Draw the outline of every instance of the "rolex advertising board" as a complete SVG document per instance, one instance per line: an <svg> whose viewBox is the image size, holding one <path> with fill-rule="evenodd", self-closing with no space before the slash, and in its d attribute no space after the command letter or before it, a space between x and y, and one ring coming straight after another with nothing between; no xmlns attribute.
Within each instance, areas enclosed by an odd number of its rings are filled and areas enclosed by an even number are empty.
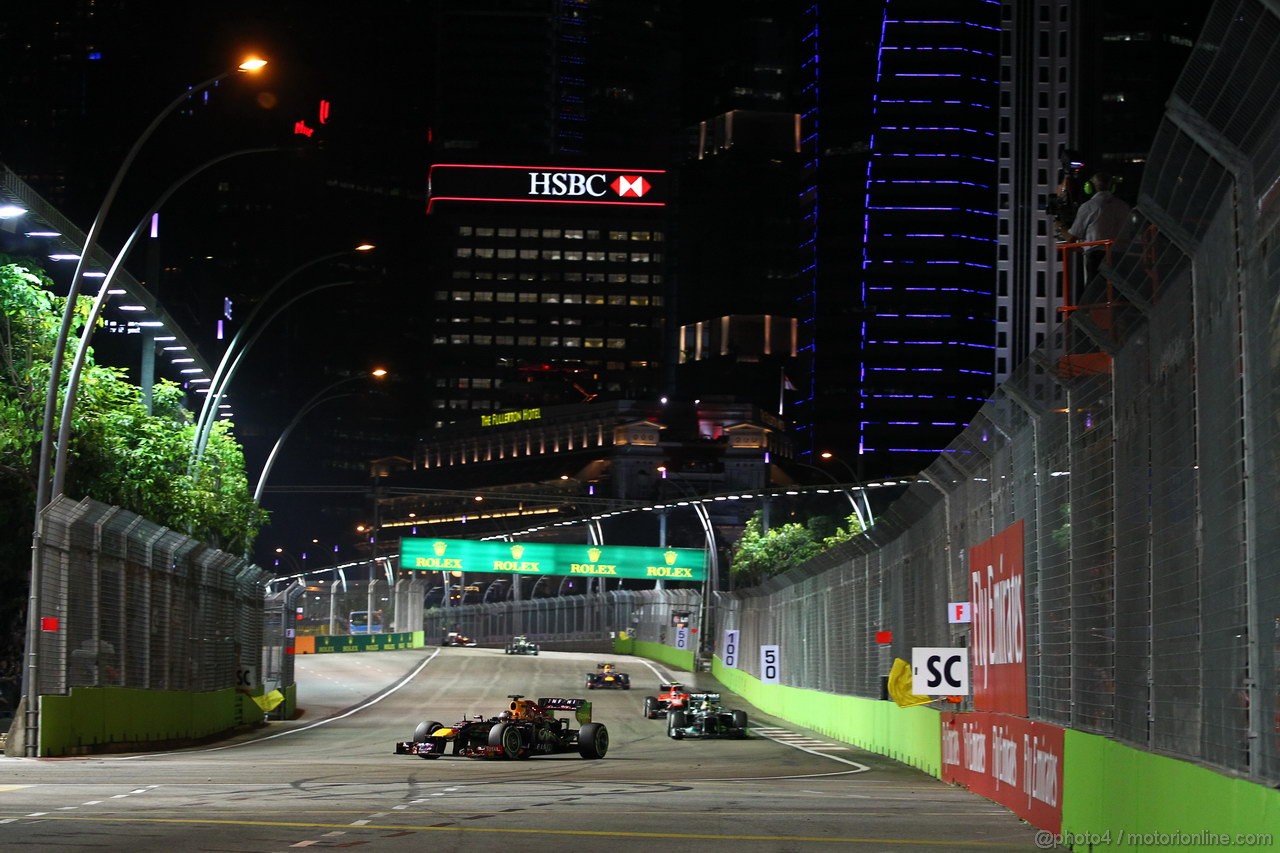
<svg viewBox="0 0 1280 853"><path fill-rule="evenodd" d="M584 576L634 579L700 581L705 579L706 552L696 549L550 543L534 543L416 538L402 538L401 543L401 569L411 571L458 571L468 573L505 573Z"/></svg>

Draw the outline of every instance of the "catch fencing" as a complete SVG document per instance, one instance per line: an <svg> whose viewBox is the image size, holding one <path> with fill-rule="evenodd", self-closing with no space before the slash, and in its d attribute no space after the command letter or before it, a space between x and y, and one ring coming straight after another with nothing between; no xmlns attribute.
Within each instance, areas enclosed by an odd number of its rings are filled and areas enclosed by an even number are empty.
<svg viewBox="0 0 1280 853"><path fill-rule="evenodd" d="M276 672L283 683L293 683L291 660L286 667L264 656L264 584L268 575L245 559L223 552L126 511L89 499L78 502L60 496L44 510L35 567L42 624L36 627L33 695L67 694L74 687L120 687L197 692L237 687L237 669L252 667ZM282 645L283 629L271 644Z"/></svg>
<svg viewBox="0 0 1280 853"><path fill-rule="evenodd" d="M947 605L971 600L971 550L1020 522L1023 526L1027 714L1030 718L1116 738L1136 747L1215 766L1273 785L1280 782L1280 524L1280 356L1280 92L1280 19L1258 1L1216 4L1166 111L1140 189L1131 240L1113 246L1111 263L1083 294L1069 294L1059 331L997 391L968 428L864 537L754 589L717 596L721 627L739 629L741 648L779 644L784 685L877 698L894 656L910 660L912 648L970 646L969 625L948 623ZM740 666L755 675L756 662L746 653ZM891 644L877 644L877 631L892 631Z"/></svg>
<svg viewBox="0 0 1280 853"><path fill-rule="evenodd" d="M688 618L696 621L702 598L696 590L682 589L617 590L579 595L434 608L424 611L423 626L428 642L455 630L485 645L504 645L513 635L522 634L537 642L597 641L625 631L636 640L675 645L674 622Z"/></svg>

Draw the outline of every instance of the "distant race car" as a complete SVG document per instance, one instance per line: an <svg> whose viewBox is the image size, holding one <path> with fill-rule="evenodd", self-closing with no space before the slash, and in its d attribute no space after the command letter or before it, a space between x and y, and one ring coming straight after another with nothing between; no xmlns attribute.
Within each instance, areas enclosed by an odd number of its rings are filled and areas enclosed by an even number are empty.
<svg viewBox="0 0 1280 853"><path fill-rule="evenodd" d="M745 711L725 708L720 703L720 693L690 693L688 710L670 710L667 715L667 735L673 739L696 738L747 738L747 715Z"/></svg>
<svg viewBox="0 0 1280 853"><path fill-rule="evenodd" d="M614 663L602 663L597 665L596 672L587 674L585 683L586 689L611 688L629 690L630 686L629 674L618 672Z"/></svg>
<svg viewBox="0 0 1280 853"><path fill-rule="evenodd" d="M512 693L509 709L487 719L481 715L446 726L431 720L421 722L416 728L412 740L397 743L395 753L434 759L446 754L452 744L451 754L465 757L523 759L536 755L549 755L576 751L584 759L601 759L607 754L610 737L605 725L591 721L591 703L585 699L541 698L535 702ZM572 728L569 718L555 718L554 711L573 711L580 728Z"/></svg>
<svg viewBox="0 0 1280 853"><path fill-rule="evenodd" d="M671 710L683 710L687 708L690 694L680 682L662 682L658 687L659 692L657 696L647 696L644 701L644 714L647 719L654 719L664 717Z"/></svg>
<svg viewBox="0 0 1280 853"><path fill-rule="evenodd" d="M526 636L520 635L512 638L505 647L505 653L510 655L515 654L535 656L539 654L539 646L529 640Z"/></svg>
<svg viewBox="0 0 1280 853"><path fill-rule="evenodd" d="M441 644L442 646L469 647L474 647L478 645L476 641L469 637L458 632L449 632L444 635Z"/></svg>

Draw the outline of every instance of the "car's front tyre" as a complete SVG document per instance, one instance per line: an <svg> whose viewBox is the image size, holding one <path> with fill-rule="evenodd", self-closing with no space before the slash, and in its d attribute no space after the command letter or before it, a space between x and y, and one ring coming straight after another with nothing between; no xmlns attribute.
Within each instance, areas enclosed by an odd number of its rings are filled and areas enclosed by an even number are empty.
<svg viewBox="0 0 1280 853"><path fill-rule="evenodd" d="M501 723L491 728L488 734L488 746L493 747L501 747L504 758L513 759L519 757L523 746L523 741L520 730L517 726L506 723Z"/></svg>

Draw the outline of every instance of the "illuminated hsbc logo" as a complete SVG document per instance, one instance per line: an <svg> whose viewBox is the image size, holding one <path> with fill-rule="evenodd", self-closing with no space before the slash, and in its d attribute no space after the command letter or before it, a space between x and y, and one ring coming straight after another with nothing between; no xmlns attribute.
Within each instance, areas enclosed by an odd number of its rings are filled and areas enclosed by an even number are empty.
<svg viewBox="0 0 1280 853"><path fill-rule="evenodd" d="M643 176L631 175L619 175L610 182L608 175L602 173L558 172L529 172L529 196L578 197L587 196L598 198L608 196L610 189L615 196L626 198L642 198L652 186Z"/></svg>
<svg viewBox="0 0 1280 853"><path fill-rule="evenodd" d="M538 205L592 205L661 208L666 206L668 191L664 170L633 167L590 166L447 164L432 164L428 176L427 212L431 213L439 204L472 203L518 203Z"/></svg>

